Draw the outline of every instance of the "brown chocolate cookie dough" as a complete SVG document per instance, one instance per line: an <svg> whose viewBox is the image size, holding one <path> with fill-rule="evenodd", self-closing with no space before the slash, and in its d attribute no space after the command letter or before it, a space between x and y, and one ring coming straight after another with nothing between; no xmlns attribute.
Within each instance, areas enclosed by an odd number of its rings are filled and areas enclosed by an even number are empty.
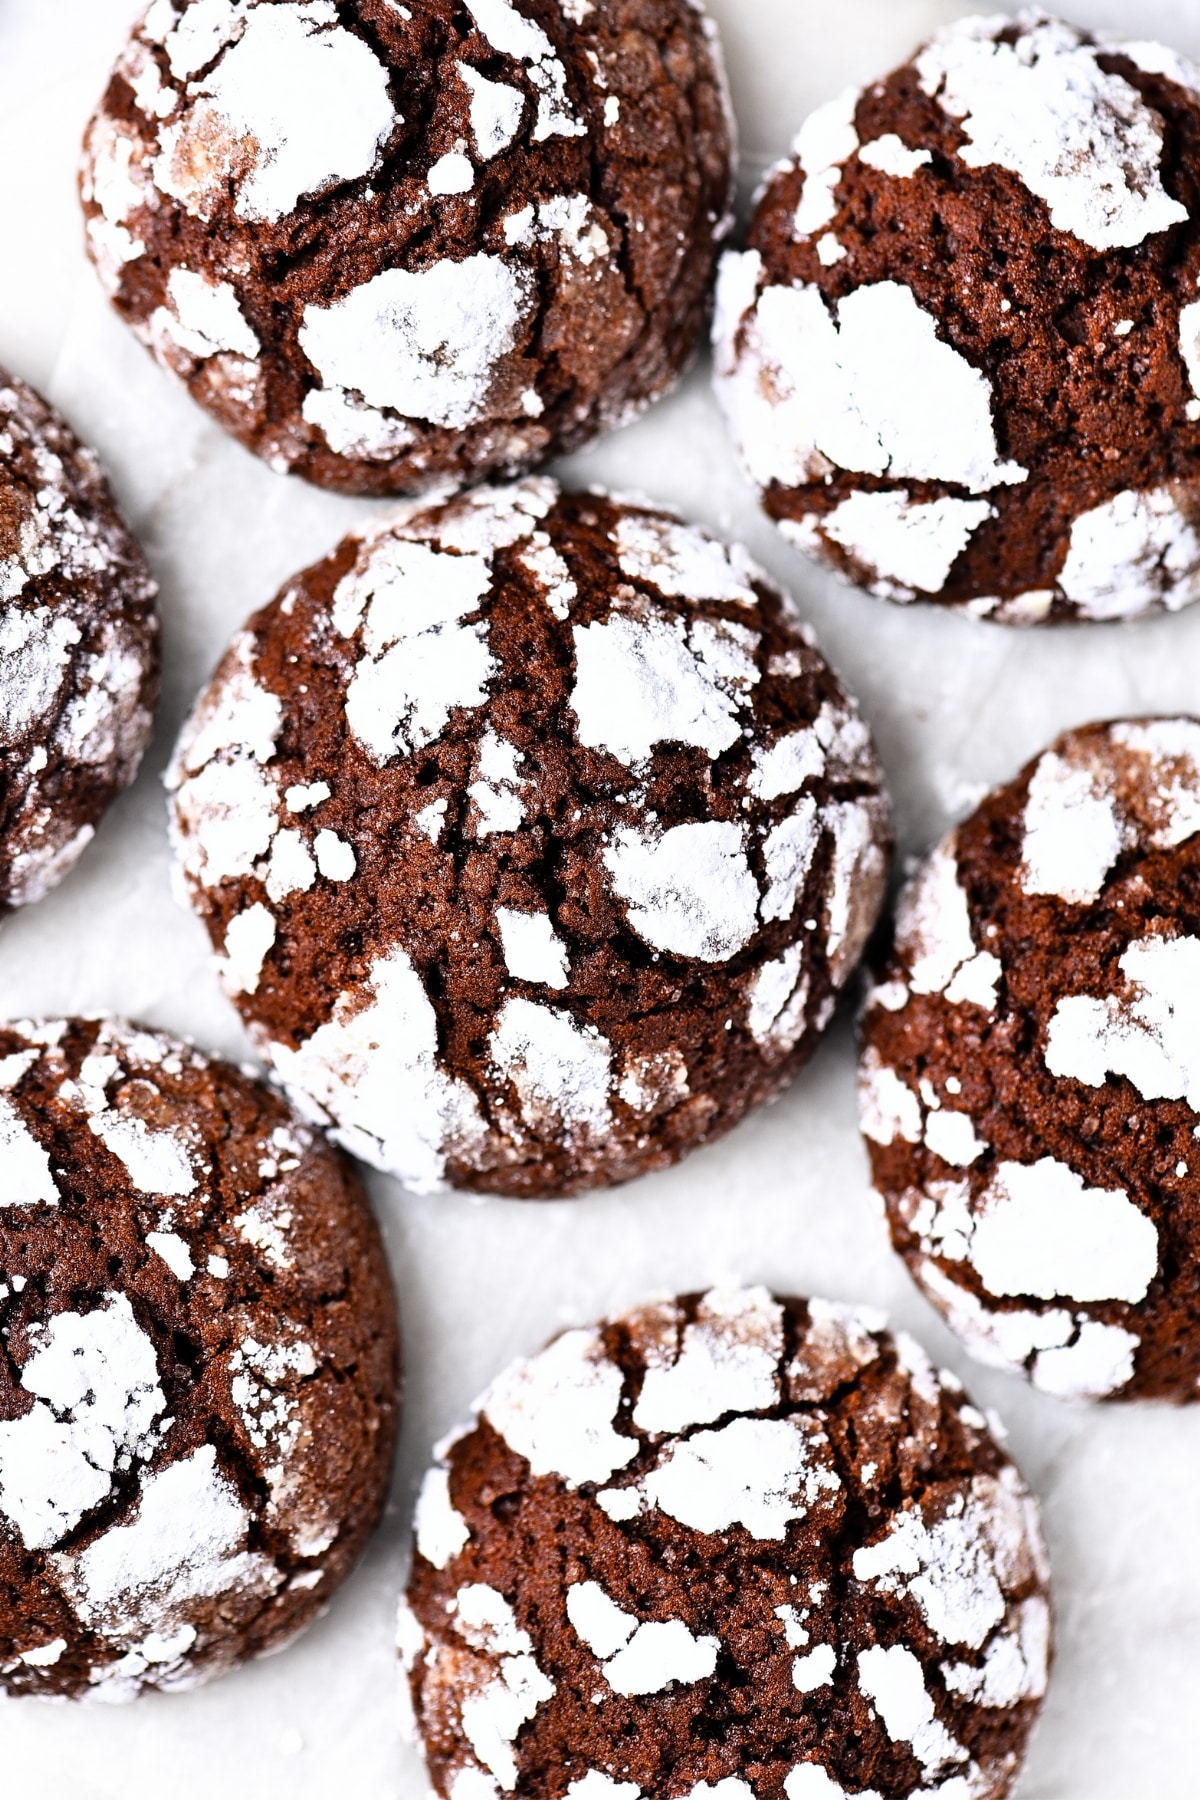
<svg viewBox="0 0 1200 1800"><path fill-rule="evenodd" d="M1094 726L1067 734L951 834L917 877L900 908L894 952L865 1012L862 1066L863 1126L896 1246L929 1297L982 1360L1024 1371L1043 1390L1066 1397L1195 1398L1200 1380L1200 1012L1200 722L1159 718Z"/></svg>
<svg viewBox="0 0 1200 1800"><path fill-rule="evenodd" d="M90 251L108 293L138 335L224 426L275 467L351 493L403 493L531 467L631 418L680 375L701 332L718 247L728 226L734 137L715 29L692 0L193 0L154 0L133 35L87 133L82 185Z"/></svg>
<svg viewBox="0 0 1200 1800"><path fill-rule="evenodd" d="M0 1691L49 1697L126 1701L145 1688L186 1688L284 1644L315 1617L352 1565L383 1510L395 1433L398 1356L392 1287L377 1229L350 1168L267 1087L168 1038L116 1022L76 1021L0 1026Z"/></svg>
<svg viewBox="0 0 1200 1800"><path fill-rule="evenodd" d="M589 1330L573 1330L500 1376L426 1478L416 1513L417 1548L398 1640L435 1791L446 1800L493 1800L515 1791L531 1800L890 1800L928 1792L952 1800L996 1800L1010 1789L1046 1686L1050 1630L1046 1561L1034 1501L953 1376L935 1374L919 1346L872 1315L819 1301L776 1300L763 1289L716 1291L647 1307Z"/></svg>
<svg viewBox="0 0 1200 1800"><path fill-rule="evenodd" d="M133 779L150 735L158 688L158 625L155 587L139 549L119 517L94 455L80 444L63 419L24 384L0 369L0 913L43 897L75 864L108 806Z"/></svg>
<svg viewBox="0 0 1200 1800"><path fill-rule="evenodd" d="M801 129L792 158L769 177L743 252L724 259L716 328L719 392L745 463L770 515L793 542L876 593L895 600L927 599L1010 623L1112 619L1185 606L1200 597L1200 71L1160 45L1103 43L1036 11L956 22L889 78L823 106Z"/></svg>
<svg viewBox="0 0 1200 1800"><path fill-rule="evenodd" d="M659 512L531 479L370 529L297 578L238 636L180 739L172 771L174 829L187 893L211 934L227 990L291 1096L356 1153L424 1192L443 1184L533 1198L573 1193L671 1163L781 1091L810 1052L867 940L883 896L891 837L880 769L867 729L786 602L744 555Z"/></svg>

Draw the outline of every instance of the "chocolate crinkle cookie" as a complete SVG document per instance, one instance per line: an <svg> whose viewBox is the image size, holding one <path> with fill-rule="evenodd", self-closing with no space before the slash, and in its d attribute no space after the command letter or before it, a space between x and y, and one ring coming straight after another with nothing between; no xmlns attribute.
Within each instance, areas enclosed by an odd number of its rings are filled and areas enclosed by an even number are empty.
<svg viewBox="0 0 1200 1800"><path fill-rule="evenodd" d="M156 590L139 549L119 517L94 455L80 444L63 419L22 383L0 368L0 912L40 899L69 871L92 837L106 808L133 779L149 737L158 690L159 653Z"/></svg>
<svg viewBox="0 0 1200 1800"><path fill-rule="evenodd" d="M744 251L724 260L716 326L719 395L767 511L794 543L885 598L930 600L1009 623L1112 619L1185 606L1200 597L1200 71L1160 45L1104 43L1035 11L956 22L887 80L821 107L799 132L792 158L769 176Z"/></svg>
<svg viewBox="0 0 1200 1800"><path fill-rule="evenodd" d="M711 1800L894 1800L921 1793L953 1800L997 1800L1010 1789L1046 1687L1050 1637L1047 1564L1034 1500L953 1375L937 1375L911 1338L890 1335L879 1316L816 1300L776 1300L762 1288L720 1291L649 1306L589 1330L573 1330L500 1376L426 1478L416 1512L416 1552L398 1641L436 1794L450 1800Z"/></svg>
<svg viewBox="0 0 1200 1800"><path fill-rule="evenodd" d="M107 291L136 333L225 427L275 467L348 492L392 494L528 468L636 415L683 371L701 331L718 247L730 224L733 133L715 31L693 0L177 0L155 0L132 35L86 137L82 184L90 252Z"/></svg>
<svg viewBox="0 0 1200 1800"><path fill-rule="evenodd" d="M661 513L537 481L489 490L347 539L329 559L299 576L239 634L183 733L172 768L174 832L187 895L207 925L229 994L292 1098L357 1154L424 1192L445 1184L536 1199L618 1181L674 1161L780 1091L810 1052L864 946L884 893L891 834L879 767L867 728L782 598L745 556Z"/></svg>
<svg viewBox="0 0 1200 1800"><path fill-rule="evenodd" d="M170 1039L119 1023L78 1021L0 1025L0 1692L122 1702L149 1688L184 1689L285 1643L314 1618L351 1566L383 1510L395 1431L398 1353L390 1279L377 1230L350 1168L267 1087Z"/></svg>
<svg viewBox="0 0 1200 1800"><path fill-rule="evenodd" d="M1040 1389L1064 1397L1195 1398L1200 1380L1200 990L1200 721L1153 719L1093 726L1067 734L949 836L917 876L901 906L893 953L865 1013L861 1075L863 1127L895 1243L926 1293L981 1359L1026 1373Z"/></svg>

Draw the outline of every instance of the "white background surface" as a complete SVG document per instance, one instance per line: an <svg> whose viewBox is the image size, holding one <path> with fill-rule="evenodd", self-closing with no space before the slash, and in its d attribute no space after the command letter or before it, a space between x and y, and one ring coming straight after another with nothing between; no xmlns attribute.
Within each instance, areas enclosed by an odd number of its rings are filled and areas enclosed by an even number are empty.
<svg viewBox="0 0 1200 1800"><path fill-rule="evenodd" d="M1021 1800L1195 1800L1194 1732L1200 1701L1200 1410L1069 1408L969 1364L890 1254L871 1200L854 1118L852 1033L844 1015L793 1092L715 1149L616 1194L551 1207L410 1197L382 1177L371 1181L394 1261L406 1341L409 1395L392 1509L365 1563L320 1623L292 1650L187 1697L151 1697L120 1711L0 1705L0 1780L6 1793L56 1800L329 1795L418 1798L427 1784L396 1732L391 1618L406 1559L408 1510L432 1441L455 1422L499 1365L557 1329L662 1290L685 1291L727 1274L886 1306L1008 1420L1013 1450L1042 1496L1057 1578L1058 1658L1052 1691L1020 1791ZM0 1011L11 1014L110 1009L143 1019L240 1058L247 1050L208 966L202 929L171 902L160 773L182 716L234 629L296 569L324 554L369 509L274 475L221 435L109 315L82 257L74 181L77 144L138 0L0 0L0 361L45 390L101 452L162 585L167 678L155 742L138 785L113 811L77 872L50 899L0 927ZM642 422L564 465L567 478L643 491L744 540L790 589L874 724L891 778L904 852L920 852L981 793L1072 723L1127 712L1200 709L1200 608L1175 619L1022 635L854 595L807 567L760 518L732 461L702 368ZM724 29L749 189L816 103L894 67L932 27L971 8L937 0L709 0ZM1200 58L1200 0L1077 0L1073 16L1097 29L1164 38Z"/></svg>

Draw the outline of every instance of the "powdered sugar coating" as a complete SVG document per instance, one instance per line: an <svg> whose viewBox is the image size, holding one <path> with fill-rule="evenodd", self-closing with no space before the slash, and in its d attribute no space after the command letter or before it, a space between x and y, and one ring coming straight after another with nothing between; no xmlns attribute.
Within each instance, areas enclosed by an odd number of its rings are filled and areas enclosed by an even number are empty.
<svg viewBox="0 0 1200 1800"><path fill-rule="evenodd" d="M538 19L506 0L456 8L437 0L413 8L328 0L155 0L131 35L87 134L82 181L89 250L110 296L156 357L187 383L195 397L276 469L297 468L330 486L373 492L414 492L529 467L647 404L676 377L697 334L717 245L727 232L732 147L717 46L688 0L623 19L618 54L606 3ZM646 144L654 144L665 185L648 194L641 180ZM495 204L478 205L485 175Z"/></svg>
<svg viewBox="0 0 1200 1800"><path fill-rule="evenodd" d="M148 1687L185 1688L295 1634L339 1581L384 1499L392 1431L394 1332L387 1269L360 1196L326 1147L266 1089L170 1039L115 1022L73 1020L7 1025L0 1034L4 1121L18 1121L29 1143L46 1141L53 1197L0 1215L0 1323L12 1376L0 1430L0 1579L8 1596L9 1644L0 1679L4 1691L122 1702ZM243 1207L271 1215L291 1236L292 1262L285 1268L238 1229ZM317 1455L336 1466L318 1477Z"/></svg>
<svg viewBox="0 0 1200 1800"><path fill-rule="evenodd" d="M170 772L174 836L190 900L207 920L225 984L293 1099L355 1152L425 1192L447 1183L521 1193L567 1189L622 1177L660 1159L655 1134L684 1123L679 1150L716 1122L707 1092L693 1089L689 1071L701 1054L719 1108L726 1060L749 1059L739 1107L776 1088L824 1025L872 927L886 875L887 829L879 766L865 725L750 558L671 517L598 495L567 496L546 480L486 490L422 514L378 524L299 577L239 635L181 737ZM668 984L688 965L704 969L706 1022L660 1042ZM613 962L601 985L617 1005L600 1004L596 959ZM717 1068L711 1066L712 1033L726 1034Z"/></svg>
<svg viewBox="0 0 1200 1800"><path fill-rule="evenodd" d="M63 878L86 846L105 807L135 775L151 728L158 664L156 589L134 542L119 519L97 464L58 417L29 388L0 370L0 774L5 794L5 829L0 845L0 909L36 901Z"/></svg>
<svg viewBox="0 0 1200 1800"><path fill-rule="evenodd" d="M899 914L896 954L868 1010L860 1075L862 1121L895 1239L930 1296L983 1360L1024 1370L1037 1385L1064 1398L1100 1398L1122 1390L1191 1396L1190 1359L1200 1353L1174 1315L1197 1253L1190 1226L1191 1137L1200 1112L1200 953L1184 894L1200 822L1200 725L1188 718L1119 721L1066 734L952 834L918 873ZM1128 1153L1112 1154L1106 1119L1132 1135ZM976 975L987 962L987 1003Z"/></svg>
<svg viewBox="0 0 1200 1800"><path fill-rule="evenodd" d="M1005 1793L1046 1683L1049 1643L1046 1558L1034 1500L949 1377L942 1383L917 1345L893 1341L881 1319L820 1302L779 1301L763 1289L729 1289L650 1305L589 1330L572 1330L498 1379L472 1426L454 1435L422 1493L454 1490L458 1548L442 1563L443 1536L418 1552L401 1614L401 1653L435 1791L449 1800L486 1790L538 1792L565 1769L569 1794L649 1795L674 1789L693 1800L876 1793L911 1794L959 1779L962 1794ZM477 1730L476 1705L505 1657L526 1658L537 1722L496 1759L495 1743ZM734 1743L700 1730L734 1695L746 1703ZM796 1761L797 1734L820 1730L821 1764ZM870 1435L871 1460L845 1435L848 1416ZM911 1747L914 1774L890 1749Z"/></svg>

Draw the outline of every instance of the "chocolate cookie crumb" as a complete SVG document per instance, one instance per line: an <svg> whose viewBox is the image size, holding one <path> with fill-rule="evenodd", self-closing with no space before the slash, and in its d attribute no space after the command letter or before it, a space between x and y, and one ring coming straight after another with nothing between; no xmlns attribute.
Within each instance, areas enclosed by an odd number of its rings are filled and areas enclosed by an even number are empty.
<svg viewBox="0 0 1200 1800"><path fill-rule="evenodd" d="M164 1036L120 1023L78 1020L0 1025L0 1691L49 1697L125 1701L147 1688L184 1689L283 1645L317 1615L350 1569L383 1510L396 1431L398 1356L392 1286L377 1229L350 1168L267 1087Z"/></svg>
<svg viewBox="0 0 1200 1800"><path fill-rule="evenodd" d="M1015 1778L1046 1687L1050 1633L1047 1565L1034 1500L952 1375L937 1376L919 1346L874 1315L819 1301L777 1300L762 1288L688 1296L561 1336L539 1355L510 1367L483 1397L473 1423L448 1441L422 1489L416 1515L416 1554L398 1636L419 1735L438 1796L490 1800L514 1790L531 1800L893 1800L922 1793L1000 1800Z"/></svg>

